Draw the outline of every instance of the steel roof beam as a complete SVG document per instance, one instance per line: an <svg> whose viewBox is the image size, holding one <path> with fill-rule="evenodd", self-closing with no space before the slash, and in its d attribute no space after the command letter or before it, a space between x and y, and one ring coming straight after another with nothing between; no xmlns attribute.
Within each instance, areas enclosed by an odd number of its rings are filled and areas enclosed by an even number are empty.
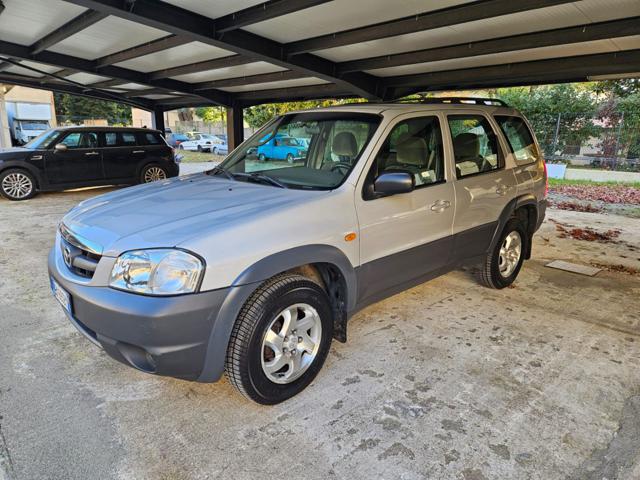
<svg viewBox="0 0 640 480"><path fill-rule="evenodd" d="M0 82L10 83L11 84L66 93L108 101L121 103L148 110L153 109L154 102L133 100L111 93L107 94L90 88L83 88L66 83L48 82L43 82L38 78L29 77L25 76L7 73L0 73Z"/></svg>
<svg viewBox="0 0 640 480"><path fill-rule="evenodd" d="M571 3L575 0L529 0L525 1L511 0L485 0L464 4L439 10L426 12L415 15L376 24L333 33L285 44L286 53L290 55L304 54L309 52L359 43L411 33L439 28L531 10L567 3Z"/></svg>
<svg viewBox="0 0 640 480"><path fill-rule="evenodd" d="M281 81L304 78L304 76L298 72L289 70L287 71L283 71L261 74L210 81L206 82L202 82L194 85L194 91L207 90L213 88L231 87Z"/></svg>
<svg viewBox="0 0 640 480"><path fill-rule="evenodd" d="M298 71L306 75L320 78L341 85L355 94L369 98L378 98L378 78L362 73L337 74L336 63L313 55L298 55L290 60L285 53L284 44L238 29L219 34L214 33L215 20L161 1L139 0L127 7L121 0L65 0L69 2L142 24L167 31L176 35L186 36L198 41L289 69ZM531 0L538 2L544 0Z"/></svg>
<svg viewBox="0 0 640 480"><path fill-rule="evenodd" d="M122 62L168 49L183 45L192 42L187 38L174 35L170 35L165 37L126 49L109 55L104 56L95 60L97 69L110 65Z"/></svg>
<svg viewBox="0 0 640 480"><path fill-rule="evenodd" d="M333 0L272 0L214 19L214 28L216 33L223 33L264 21L292 13L326 3Z"/></svg>
<svg viewBox="0 0 640 480"><path fill-rule="evenodd" d="M47 49L65 39L85 29L109 16L103 12L99 12L91 10L87 10L81 14L45 36L31 45L31 54L37 54Z"/></svg>
<svg viewBox="0 0 640 480"><path fill-rule="evenodd" d="M31 54L29 47L0 40L0 54L25 60L30 60L46 64L53 65L66 69L72 69L88 73L110 77L123 83L137 83L156 88L162 88L167 90L188 93L194 93L191 84L170 79L150 79L148 74L115 66L107 66L99 70L96 67L94 61L49 51L44 51L38 54ZM196 94L221 105L229 105L232 101L227 93L214 90L210 90L205 93ZM99 89L97 85L103 82L98 82L91 87Z"/></svg>
<svg viewBox="0 0 640 480"><path fill-rule="evenodd" d="M624 19L550 30L498 38L450 46L427 49L399 54L387 55L339 63L339 70L343 72L378 69L384 68L483 55L516 51L526 49L571 44L640 34L640 17L633 17Z"/></svg>
<svg viewBox="0 0 640 480"><path fill-rule="evenodd" d="M413 92L457 88L468 88L491 87L510 85L521 85L537 83L547 83L577 81L586 81L588 77L596 75L633 73L640 71L640 49L623 51L514 63L456 70L442 71L384 78L384 84L389 89L385 98L393 98Z"/></svg>
<svg viewBox="0 0 640 480"><path fill-rule="evenodd" d="M240 55L232 55L194 63L150 72L148 76L152 79L166 78L176 76L223 68L225 68L242 65L254 62L257 60Z"/></svg>

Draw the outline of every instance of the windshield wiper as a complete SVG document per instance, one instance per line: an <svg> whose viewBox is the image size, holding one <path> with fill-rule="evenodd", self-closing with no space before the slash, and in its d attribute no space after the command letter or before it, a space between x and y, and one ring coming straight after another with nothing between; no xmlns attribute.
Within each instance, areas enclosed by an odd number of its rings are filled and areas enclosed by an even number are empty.
<svg viewBox="0 0 640 480"><path fill-rule="evenodd" d="M208 176L209 175L214 175L221 174L230 180L235 180L235 178L233 174L225 169L219 166L217 166L212 169L206 172Z"/></svg>
<svg viewBox="0 0 640 480"><path fill-rule="evenodd" d="M267 175L262 174L256 172L252 173L236 173L236 175L244 176L249 179L249 178L268 183L274 186L285 189L289 188L288 186L276 179Z"/></svg>

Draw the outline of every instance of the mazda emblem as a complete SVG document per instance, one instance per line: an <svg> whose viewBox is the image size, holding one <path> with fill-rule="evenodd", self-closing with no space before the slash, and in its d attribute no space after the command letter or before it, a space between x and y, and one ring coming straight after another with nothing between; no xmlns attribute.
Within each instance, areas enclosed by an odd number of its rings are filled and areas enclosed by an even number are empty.
<svg viewBox="0 0 640 480"><path fill-rule="evenodd" d="M63 249L63 258L66 265L70 268L72 267L72 260L71 251L69 247L65 246Z"/></svg>

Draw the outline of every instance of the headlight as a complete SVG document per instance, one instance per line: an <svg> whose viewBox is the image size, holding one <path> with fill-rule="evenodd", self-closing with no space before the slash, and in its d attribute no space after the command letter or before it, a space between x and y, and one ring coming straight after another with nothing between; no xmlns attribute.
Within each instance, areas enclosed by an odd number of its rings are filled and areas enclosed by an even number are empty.
<svg viewBox="0 0 640 480"><path fill-rule="evenodd" d="M125 252L117 259L111 273L109 283L111 287L137 293L153 295L174 295L194 292L198 289L203 271L203 264L200 259L185 251L173 249L150 249Z"/></svg>

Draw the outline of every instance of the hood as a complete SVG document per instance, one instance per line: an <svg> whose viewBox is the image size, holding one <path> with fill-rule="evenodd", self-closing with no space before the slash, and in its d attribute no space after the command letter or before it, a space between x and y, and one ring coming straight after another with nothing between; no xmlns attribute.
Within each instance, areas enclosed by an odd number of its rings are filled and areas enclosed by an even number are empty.
<svg viewBox="0 0 640 480"><path fill-rule="evenodd" d="M116 256L124 251L133 249L177 246L193 236L201 235L212 229L221 229L226 225L249 221L255 216L264 215L270 211L293 205L299 205L307 199L312 199L323 192L285 189L264 185L228 180L219 176L211 176L204 174L196 174L119 190L84 201L69 212L63 219L64 224L77 235L101 246L103 255Z"/></svg>
<svg viewBox="0 0 640 480"><path fill-rule="evenodd" d="M14 147L12 148L6 148L0 149L0 160L4 160L23 159L27 154L35 152L37 150L33 150L20 147Z"/></svg>

